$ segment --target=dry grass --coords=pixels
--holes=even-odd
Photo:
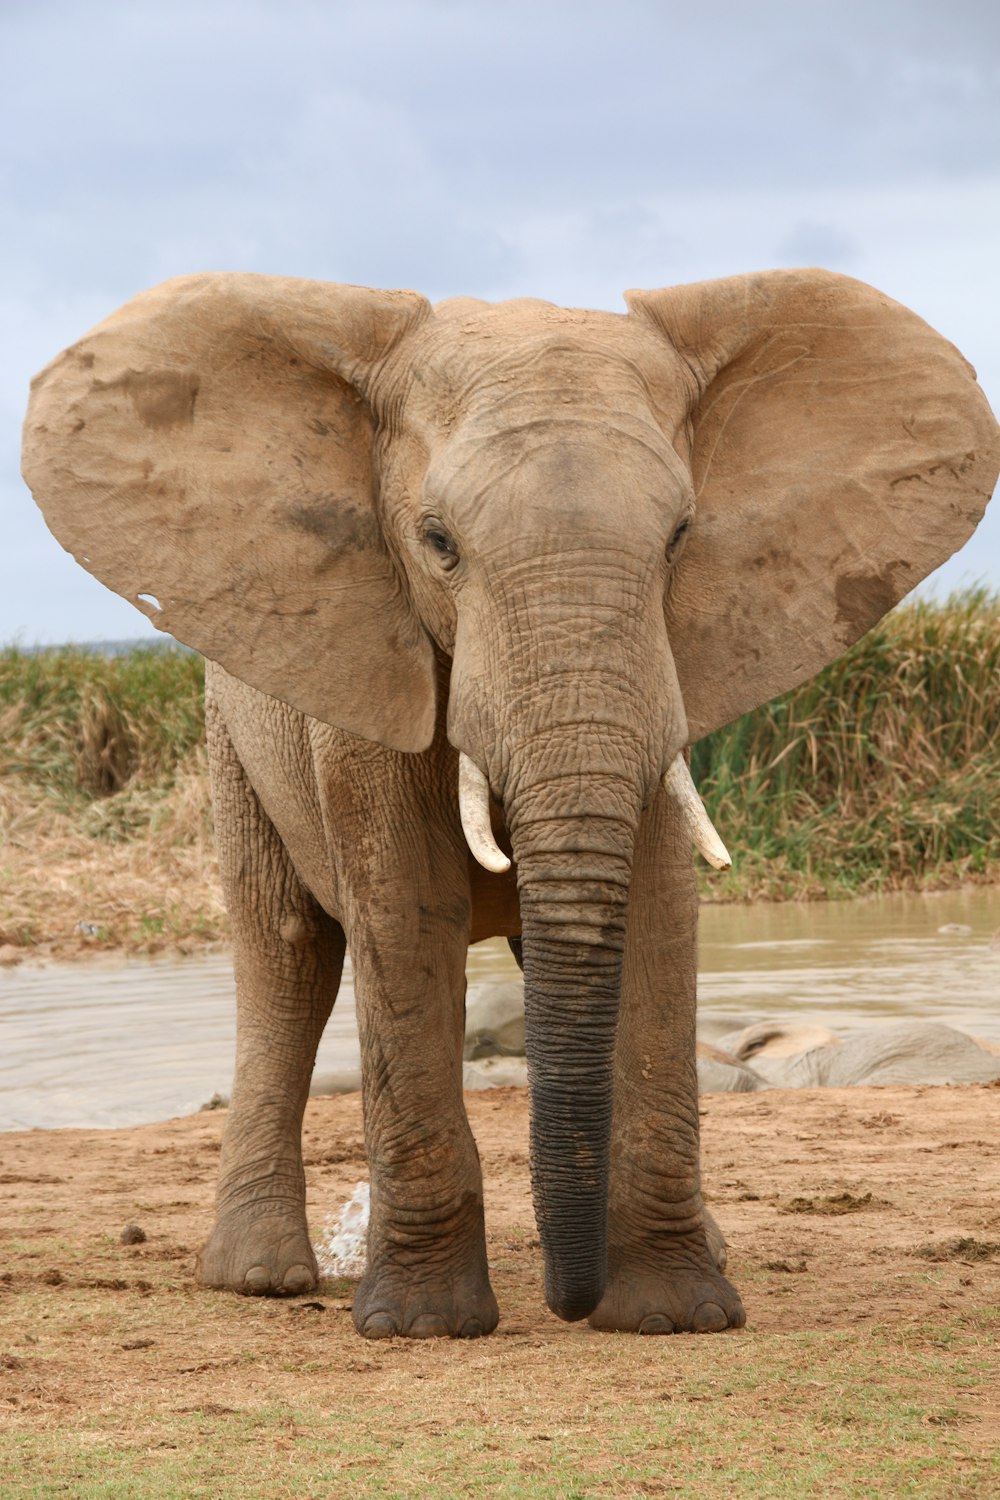
[[[13,649],[0,654],[0,874],[0,942],[64,957],[86,949],[121,948],[153,953],[167,946],[185,949],[222,940],[228,932],[213,843],[204,732],[202,661],[191,654],[145,648],[111,659],[76,649],[26,654]]]

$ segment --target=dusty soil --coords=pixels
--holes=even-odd
[[[318,1296],[288,1301],[254,1300],[199,1289],[191,1275],[195,1251],[209,1228],[223,1110],[129,1130],[33,1132],[0,1136],[0,1429],[23,1444],[70,1431],[92,1443],[196,1415],[225,1422],[265,1409],[290,1411],[280,1430],[293,1447],[296,1424],[349,1410],[382,1457],[400,1443],[378,1423],[412,1423],[429,1442],[470,1421],[490,1423],[502,1457],[505,1431],[535,1425],[538,1442],[555,1442],[605,1404],[641,1423],[652,1402],[721,1400],[726,1421],[737,1425],[751,1382],[755,1431],[766,1413],[823,1428],[847,1360],[873,1361],[884,1399],[906,1395],[918,1438],[939,1421],[951,1446],[954,1484],[918,1493],[967,1494],[955,1476],[990,1460],[1000,1440],[1000,1365],[995,1342],[1000,1284],[1000,1087],[803,1091],[702,1097],[706,1197],[730,1240],[730,1273],[745,1295],[748,1328],[719,1337],[638,1339],[561,1324],[545,1310],[528,1181],[526,1096],[518,1089],[466,1096],[483,1159],[490,1259],[503,1321],[493,1338],[476,1342],[366,1343],[352,1329],[349,1282],[325,1282]],[[305,1146],[314,1237],[365,1174],[358,1095],[310,1101]],[[581,1490],[528,1486],[535,1448],[517,1471],[524,1486],[468,1493],[636,1494],[689,1493],[681,1486],[618,1488],[614,1454]],[[415,1480],[403,1465],[396,1489],[351,1479],[354,1493],[466,1493]],[[119,1494],[119,1489],[33,1488],[26,1482],[10,1494]],[[120,1232],[130,1223],[142,1226],[144,1242],[123,1245]],[[274,1481],[253,1494],[292,1494]]]

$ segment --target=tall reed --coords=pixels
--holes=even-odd
[[[1000,595],[975,588],[952,596],[947,602],[914,601],[902,605],[816,679],[714,733],[693,748],[693,773],[708,807],[737,859],[733,875],[712,884],[720,895],[811,896],[950,882],[1000,874]]]
[[[723,878],[705,874],[704,891],[717,899],[814,897],[1000,877],[1000,595],[979,589],[956,594],[946,602],[906,602],[816,679],[709,736],[693,748],[693,772],[707,805],[736,859],[735,871]],[[0,826],[26,802],[71,816],[86,836],[119,842],[168,826],[173,845],[206,835],[203,663],[190,653],[139,648],[113,658],[76,648],[34,652],[0,650]]]
[[[138,647],[110,658],[88,649],[72,647],[26,652],[13,646],[0,652],[0,775],[41,787],[58,800],[104,798],[131,785],[149,786],[168,779],[204,739],[203,659],[187,651]]]

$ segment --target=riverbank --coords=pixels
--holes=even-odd
[[[543,1307],[541,1259],[527,1176],[527,1098],[518,1089],[465,1098],[484,1167],[489,1270],[502,1312],[499,1330],[487,1340],[364,1343],[352,1329],[352,1283],[328,1280],[309,1299],[254,1300],[197,1288],[193,1256],[209,1230],[224,1111],[127,1130],[34,1132],[4,1136],[0,1465],[10,1500],[58,1493],[179,1497],[474,1496],[770,1496],[980,1496],[1000,1488],[997,1331],[1000,1158],[982,1146],[1000,1133],[1000,1089],[936,1088],[932,1110],[921,1088],[703,1096],[700,1107],[706,1196],[729,1241],[729,1272],[743,1294],[749,1323],[739,1334],[658,1338],[606,1335],[559,1322]],[[303,1138],[313,1239],[366,1175],[359,1096],[309,1101]],[[126,1224],[140,1225],[144,1239],[122,1244]]]
[[[910,604],[899,608],[842,659],[813,682],[708,737],[694,748],[693,770],[710,812],[735,857],[735,870],[722,877],[702,868],[702,897],[708,901],[825,899],[897,890],[935,890],[1000,881],[1000,597],[970,591],[943,604]],[[204,734],[202,662],[189,653],[143,648],[110,658],[78,649],[0,652],[0,963],[30,955],[63,959],[90,952],[188,953],[227,942],[228,930],[213,844]]]

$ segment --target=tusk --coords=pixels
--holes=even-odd
[[[466,754],[459,752],[459,804],[462,826],[471,853],[484,868],[495,873],[502,873],[510,869],[511,861],[496,844],[491,827],[489,801],[489,787],[486,777]]]
[[[663,784],[668,793],[677,800],[694,845],[710,865],[719,870],[728,870],[732,868],[732,859],[714,826],[698,793],[683,755],[679,753],[663,777]]]

